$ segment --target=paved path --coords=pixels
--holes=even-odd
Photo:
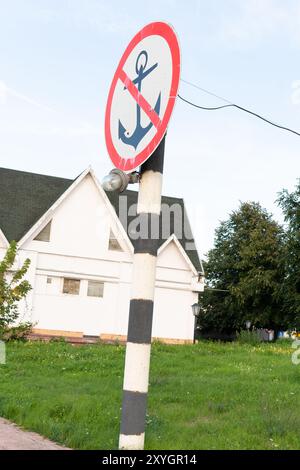
[[[0,417],[0,451],[3,450],[66,450],[67,448],[60,446],[52,441],[48,440],[36,433],[21,430],[21,429],[14,424]]]

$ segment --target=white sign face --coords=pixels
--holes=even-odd
[[[174,105],[178,90],[180,67],[180,56],[178,42],[173,29],[164,23],[151,23],[135,36],[127,48],[120,62],[112,83],[108,99],[105,121],[105,134],[108,151],[111,159],[115,166],[124,171],[133,170],[149,158],[164,136]]]

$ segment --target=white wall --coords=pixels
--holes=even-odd
[[[121,335],[126,335],[127,331],[132,269],[131,263],[62,256],[46,254],[38,254],[37,279],[33,315],[33,320],[38,322],[37,328],[83,332],[86,335],[112,334]],[[178,339],[192,339],[194,326],[191,305],[197,301],[197,293],[191,291],[192,274],[186,265],[184,269],[177,270],[168,266],[163,267],[159,256],[158,262],[153,329],[153,336],[158,337]],[[63,276],[81,279],[80,296],[75,296],[62,293]],[[105,282],[103,298],[93,298],[87,297],[87,279],[93,279]],[[175,246],[177,251],[173,251],[173,261],[181,264],[181,254]],[[52,284],[47,284],[47,275],[53,279]]]
[[[191,305],[197,301],[197,295],[191,291],[183,290],[178,290],[166,288],[156,288],[155,292],[152,336],[157,337],[179,339],[193,339],[194,329],[194,319],[192,312]]]
[[[174,241],[171,241],[163,250],[159,255],[158,258],[157,262],[158,266],[173,268],[177,269],[178,270],[183,270],[187,272],[191,270],[190,269],[186,261],[182,256],[178,256],[179,252],[177,247]]]
[[[109,282],[104,284],[104,294],[103,298],[91,297],[87,296],[88,279],[81,279],[79,295],[62,294],[63,282],[63,277],[51,277],[53,284],[47,284],[47,276],[38,274],[34,307],[34,320],[38,322],[37,328],[81,332],[86,335],[98,335],[115,329],[115,323],[114,312],[116,311],[115,306],[117,296],[118,284]]]

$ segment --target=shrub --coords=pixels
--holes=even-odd
[[[0,327],[0,338],[5,341],[20,340],[25,340],[30,333],[31,333],[32,327],[32,323],[28,322],[25,322],[15,326],[9,327]]]
[[[6,340],[23,338],[27,335],[31,328],[31,324],[27,322],[16,324],[19,317],[18,305],[19,301],[25,298],[27,294],[31,289],[31,286],[28,281],[23,279],[27,272],[30,265],[30,260],[26,259],[21,268],[14,269],[14,265],[17,253],[17,244],[13,241],[8,248],[6,253],[0,264],[0,339]]]
[[[257,330],[248,331],[244,330],[239,331],[241,332],[237,332],[237,341],[241,344],[245,344],[256,345],[262,342],[262,340],[261,336]]]

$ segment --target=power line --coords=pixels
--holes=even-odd
[[[254,116],[263,121],[273,126],[278,128],[292,133],[300,137],[300,133],[292,129],[275,123],[257,113],[254,112],[248,109],[233,103],[219,96],[185,80],[182,79],[180,80],[202,91],[223,101],[229,104],[216,107],[206,107],[198,105],[184,98],[178,94],[178,96],[181,100],[190,105],[199,109],[210,111],[213,111],[231,107],[233,107]]]
[[[218,95],[203,88],[199,86],[181,78],[181,81],[189,85],[206,93],[223,101],[229,104],[232,104],[232,102]]]
[[[193,106],[199,109],[208,110],[210,111],[217,110],[230,107],[235,106],[234,104],[229,104],[216,107],[206,107],[198,105],[184,98],[180,95],[178,93],[178,98],[192,106]]]

